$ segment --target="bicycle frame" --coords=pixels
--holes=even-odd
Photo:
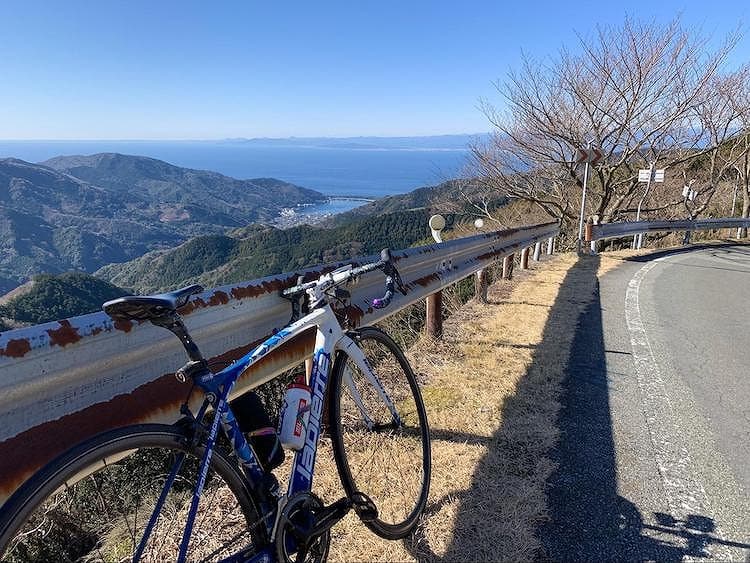
[[[253,487],[264,480],[265,473],[240,429],[228,403],[230,394],[238,378],[258,361],[314,325],[317,329],[310,380],[311,394],[310,414],[303,448],[295,453],[291,475],[289,479],[286,495],[281,496],[276,507],[261,507],[263,511],[267,510],[277,518],[273,522],[265,522],[272,544],[275,535],[276,521],[286,500],[296,493],[311,490],[325,398],[335,353],[340,350],[346,353],[373,385],[391,412],[395,423],[400,423],[396,409],[369,364],[363,352],[356,343],[341,327],[330,305],[326,303],[297,321],[280,330],[230,366],[215,374],[209,372],[196,376],[195,382],[204,392],[217,413],[209,430],[206,450],[202,461],[180,550],[178,562],[185,559],[194,521],[220,424],[231,443],[232,447]],[[371,428],[373,424],[349,375],[346,381],[366,424]],[[268,554],[265,550],[255,557],[262,561]],[[157,516],[161,509],[161,502],[155,507],[153,516]],[[148,528],[144,533],[144,542],[150,532]],[[179,470],[180,459],[175,465],[175,472]],[[170,483],[165,484],[165,492]]]

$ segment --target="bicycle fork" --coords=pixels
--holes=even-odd
[[[345,336],[341,342],[341,349],[351,358],[373,387],[390,412],[395,427],[401,426],[402,422],[397,410],[374,371],[370,365],[362,350],[351,337]],[[376,424],[368,412],[361,395],[353,380],[351,369],[345,365],[343,376],[345,382],[368,430],[376,429]]]

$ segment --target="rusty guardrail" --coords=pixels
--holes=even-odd
[[[744,228],[750,228],[750,219],[736,218],[708,218],[710,219],[642,221],[596,224],[587,224],[585,237],[586,243],[604,239],[621,237],[631,235],[659,232],[666,232]]]
[[[181,345],[169,332],[146,323],[113,322],[102,312],[0,333],[0,503],[32,472],[67,448],[105,429],[142,422],[173,422],[179,417],[179,408],[189,389],[171,377],[185,359]],[[488,233],[426,246],[392,252],[402,276],[410,290],[407,296],[397,294],[387,310],[373,310],[368,303],[382,292],[382,273],[374,272],[363,276],[350,289],[352,297],[348,317],[358,324],[372,324],[452,284],[513,253],[559,234],[558,223],[545,224]],[[232,362],[273,331],[286,325],[291,313],[289,302],[279,296],[280,289],[293,285],[298,274],[317,275],[340,265],[331,264],[305,270],[216,288],[194,297],[180,312],[204,355],[215,363]],[[309,330],[284,348],[270,355],[237,382],[236,394],[259,385],[300,363],[313,352],[314,334]],[[371,256],[352,260],[361,263],[378,259]]]

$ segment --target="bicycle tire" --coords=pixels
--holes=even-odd
[[[390,411],[380,395],[346,353],[339,352],[334,363],[329,399],[329,419],[335,460],[344,490],[350,498],[357,492],[363,492],[372,500],[379,512],[376,519],[363,518],[363,523],[376,534],[386,539],[401,539],[410,534],[416,526],[426,505],[430,487],[431,457],[429,431],[425,409],[415,376],[402,351],[388,335],[372,326],[348,333],[364,352],[370,366],[398,411],[402,424],[396,425]],[[347,372],[370,417],[377,424],[372,430],[368,428],[354,399],[351,384],[344,380]]]
[[[154,506],[141,507],[141,502],[156,501],[178,454],[187,454],[170,491],[142,557],[144,561],[176,560],[184,527],[176,523],[187,514],[204,446],[191,444],[188,430],[179,426],[146,424],[120,428],[97,435],[57,457],[32,476],[0,509],[0,558],[3,562],[52,560],[57,561],[85,561],[132,560],[140,539],[139,529],[147,524]],[[266,543],[265,528],[259,519],[258,502],[237,466],[219,448],[215,447],[191,540],[188,560],[216,559],[229,553],[251,550]],[[211,525],[211,534],[201,534],[202,526]]]

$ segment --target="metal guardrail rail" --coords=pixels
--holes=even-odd
[[[590,242],[600,240],[644,233],[704,230],[711,230],[731,228],[750,228],[750,219],[736,218],[709,218],[711,219],[646,221],[613,223],[587,225],[586,234],[586,241]]]
[[[65,449],[105,429],[142,422],[173,422],[179,417],[179,406],[188,394],[188,386],[180,385],[171,375],[185,360],[183,348],[168,331],[146,324],[114,322],[102,312],[0,333],[0,503],[32,472]],[[410,289],[407,297],[397,293],[387,310],[373,310],[368,304],[382,292],[382,273],[374,272],[363,276],[350,289],[352,298],[348,314],[357,324],[372,324],[511,254],[559,234],[558,222],[493,232],[421,247],[392,252],[402,277]],[[289,302],[279,297],[280,290],[294,284],[298,274],[318,275],[339,265],[333,264],[216,288],[194,297],[180,312],[204,355],[212,362],[228,363],[246,353],[255,343],[287,324],[291,313]],[[300,363],[312,353],[315,335],[310,331],[266,359],[238,380],[236,394],[257,386]],[[372,256],[352,260],[361,263],[378,259]]]

